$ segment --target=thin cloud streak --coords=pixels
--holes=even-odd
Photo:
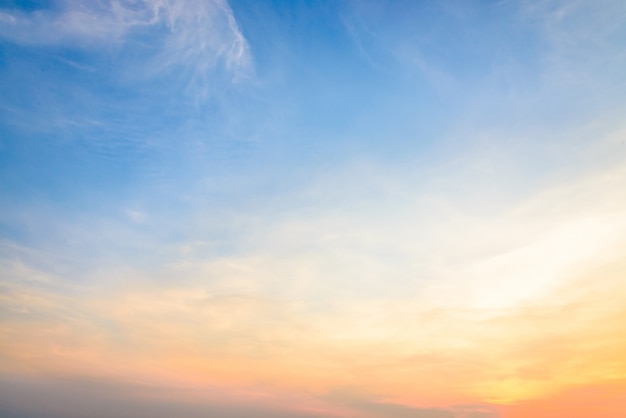
[[[157,31],[163,39],[162,50],[152,64],[161,71],[167,71],[174,67],[183,68],[193,88],[210,77],[211,72],[221,65],[237,79],[242,77],[251,67],[251,59],[247,43],[240,30],[228,4],[222,0],[189,2],[180,0],[147,0],[134,3],[121,1],[83,2],[63,2],[53,9],[30,12],[7,10],[0,11],[1,22],[0,37],[24,45],[60,45],[69,47],[98,48],[102,46],[120,47],[132,37],[141,35],[148,31]]]

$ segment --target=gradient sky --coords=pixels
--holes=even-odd
[[[623,418],[626,407],[626,3],[622,0],[339,0],[335,1],[291,0],[0,0],[0,416],[14,418],[216,417],[221,418]]]

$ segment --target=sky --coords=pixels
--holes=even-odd
[[[246,417],[287,418],[622,418],[626,408],[626,3],[621,0],[337,0],[0,0],[0,416],[11,418]]]

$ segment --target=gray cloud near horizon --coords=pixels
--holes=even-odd
[[[0,416],[7,418],[133,418],[141,417],[160,418],[178,417],[193,418],[209,417],[232,418],[309,418],[335,415],[331,413],[298,411],[291,409],[280,409],[260,403],[223,400],[217,388],[210,399],[198,399],[194,401],[174,401],[177,395],[183,393],[185,389],[121,382],[115,380],[64,377],[29,377],[0,374]],[[338,394],[324,399],[324,403],[370,418],[499,418],[497,412],[491,407],[479,405],[461,405],[450,408],[419,408],[379,401],[363,395]]]
[[[390,402],[376,399],[375,395],[360,394],[349,389],[335,391],[329,395],[328,399],[336,403],[347,406],[348,408],[364,412],[368,417],[385,418],[498,418],[499,415],[495,408],[487,405],[458,405],[449,408],[431,407],[414,407]]]
[[[16,379],[11,376],[0,376],[0,416],[7,418],[135,418],[143,417],[158,418],[180,417],[191,418],[211,417],[230,418],[248,418],[253,416],[260,418],[312,418],[319,415],[274,409],[263,405],[245,404],[212,403],[199,401],[193,402],[181,402],[161,400],[154,396],[172,391],[166,388],[150,387],[118,382],[63,379],[28,379],[23,377]]]

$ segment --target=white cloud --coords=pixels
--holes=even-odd
[[[73,47],[92,48],[108,45],[123,47],[131,37],[148,33],[152,36],[150,43],[161,46],[150,66],[157,71],[168,71],[175,67],[177,72],[184,74],[191,88],[205,88],[210,73],[222,67],[236,79],[242,77],[250,69],[251,61],[247,43],[227,2],[223,0],[193,1],[171,0],[111,0],[94,2],[80,2],[66,1],[53,8],[28,13],[11,9],[0,10],[0,37],[24,45],[60,45]]]

